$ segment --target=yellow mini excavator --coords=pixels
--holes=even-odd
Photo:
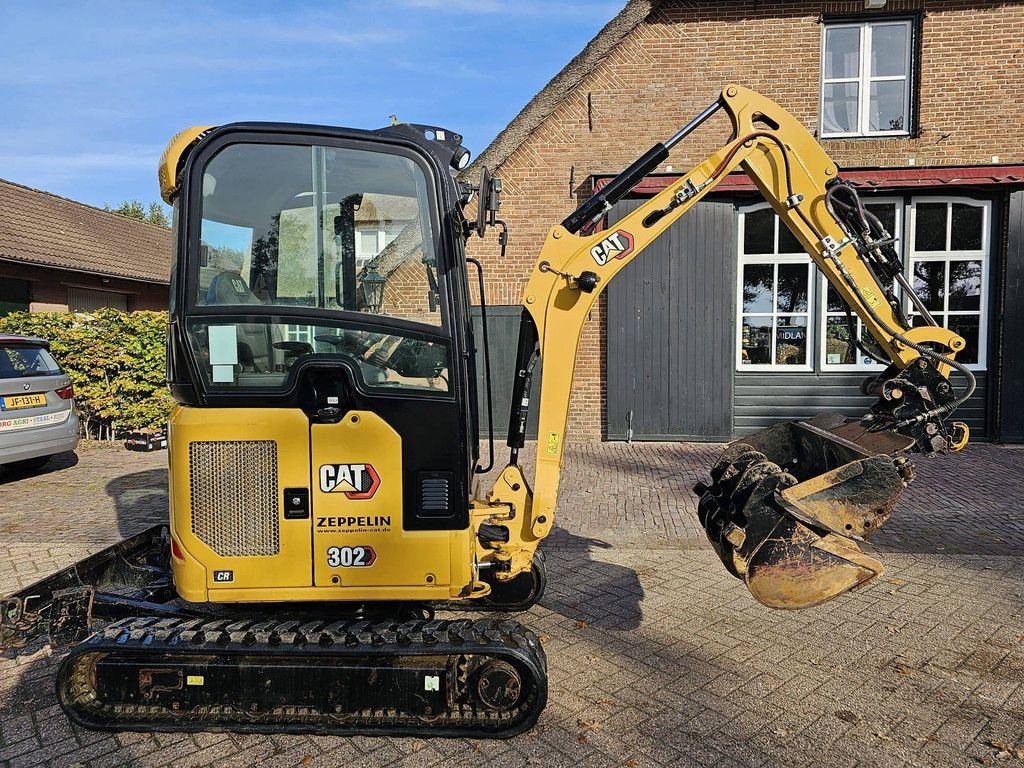
[[[170,522],[141,533],[1,601],[0,642],[9,647],[47,635],[56,644],[74,644],[57,674],[58,699],[73,721],[97,729],[511,736],[533,726],[547,699],[546,659],[536,636],[501,612],[524,610],[541,598],[546,578],[539,545],[553,528],[575,360],[585,318],[614,276],[732,171],[743,169],[808,253],[871,337],[856,342],[889,367],[863,385],[878,401],[859,421],[832,415],[778,425],[730,445],[698,492],[700,521],[726,567],[766,606],[795,609],[821,603],[873,579],[883,567],[857,545],[884,524],[914,472],[908,455],[961,450],[968,430],[948,417],[973,391],[973,376],[956,358],[965,340],[936,323],[905,278],[892,238],[802,124],[773,102],[738,85],[728,85],[716,101],[664,143],[657,144],[551,231],[525,287],[508,437],[510,459],[490,489],[479,489],[482,467],[479,435],[491,409],[478,409],[476,342],[470,312],[470,276],[467,238],[497,224],[501,183],[483,170],[475,187],[457,178],[469,159],[458,135],[438,127],[404,123],[373,131],[306,125],[246,123],[188,129],[173,138],[158,167],[161,191],[174,213],[167,379],[177,405],[170,419]],[[721,110],[732,122],[732,135],[716,153],[610,228],[604,226],[609,208],[666,159],[670,149]],[[532,478],[518,463],[526,432],[531,377],[540,359],[539,436]],[[434,619],[436,608],[499,612],[488,618]],[[966,387],[954,392],[951,372],[961,373]],[[462,213],[476,196],[474,221]]]

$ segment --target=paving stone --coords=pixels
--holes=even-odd
[[[28,754],[36,754],[41,745],[38,736],[34,735],[8,745],[0,749],[0,764],[5,764],[17,757]]]
[[[53,675],[61,656],[40,645],[22,656],[0,655],[0,765],[297,766],[309,755],[313,766],[552,765],[637,766],[956,765],[996,759],[992,742],[1024,747],[1024,508],[1024,448],[977,444],[961,457],[918,461],[917,476],[888,525],[868,546],[888,566],[885,578],[843,599],[804,612],[772,612],[756,604],[711,552],[698,525],[690,487],[713,462],[720,445],[671,443],[588,443],[568,446],[556,528],[547,543],[550,588],[542,603],[518,618],[543,636],[550,667],[550,703],[536,730],[508,741],[354,738],[229,734],[95,734],[68,724],[53,697]],[[0,473],[0,594],[12,591],[166,517],[166,453],[140,454],[85,442],[75,459],[65,455],[37,477],[15,479]],[[528,465],[533,445],[521,454]]]

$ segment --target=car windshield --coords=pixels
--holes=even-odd
[[[222,148],[205,166],[202,179],[202,214],[195,305],[224,307],[257,305],[360,312],[440,326],[441,320],[426,175],[417,163],[408,157],[387,152],[335,147],[240,143]]]
[[[61,372],[57,363],[46,349],[37,345],[14,343],[0,343],[0,379],[21,378],[25,377],[55,375]]]

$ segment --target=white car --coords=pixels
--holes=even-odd
[[[49,352],[49,344],[45,339],[0,334],[0,465],[17,473],[40,469],[53,455],[74,450],[78,444],[79,422],[74,407],[74,390],[69,379]]]

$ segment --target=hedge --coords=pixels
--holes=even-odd
[[[75,400],[85,436],[112,440],[122,437],[129,429],[161,427],[166,424],[173,402],[165,383],[165,371],[167,312],[142,311],[126,313],[113,309],[100,309],[89,313],[14,313],[0,318],[0,332],[36,336],[49,340],[52,353],[72,381],[75,389]]]

